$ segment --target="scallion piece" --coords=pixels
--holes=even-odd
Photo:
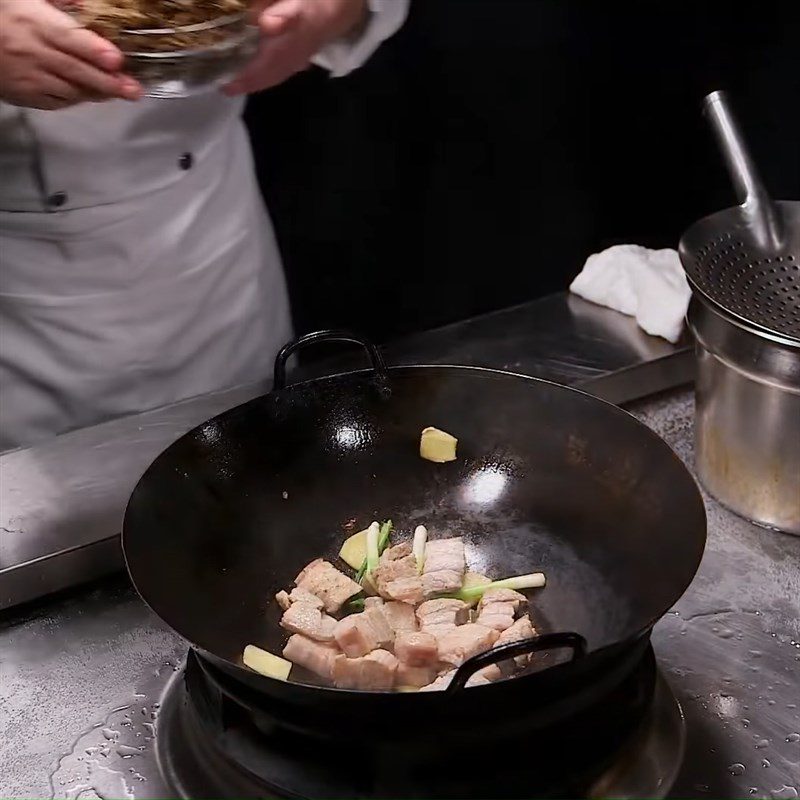
[[[422,573],[424,565],[424,556],[428,532],[425,526],[420,525],[415,530],[414,534],[412,551],[416,561],[418,573]]]
[[[390,519],[379,526],[378,545],[378,556],[385,550],[389,542],[389,538],[393,528],[393,524]],[[365,576],[372,570],[368,568],[368,557],[366,557],[363,562],[355,577],[355,581],[363,585]],[[369,530],[372,529],[372,525],[378,525],[374,521],[368,530],[367,543],[367,553],[369,557]]]
[[[479,585],[461,589],[460,591],[446,596],[468,602],[470,602],[483,596],[487,590],[505,588],[515,590],[522,590],[527,589],[540,588],[544,586],[546,582],[545,575],[540,572],[513,577],[491,582],[483,585]]]

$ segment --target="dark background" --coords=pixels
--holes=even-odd
[[[413,0],[408,24],[360,70],[336,81],[317,68],[251,100],[248,114],[260,179],[283,251],[298,333],[329,326],[356,327],[379,341],[523,301],[566,286],[590,253],[616,242],[675,247],[682,230],[698,217],[734,203],[731,190],[699,111],[702,95],[716,88],[728,88],[766,182],[776,197],[800,198],[800,1],[769,2],[562,0]]]

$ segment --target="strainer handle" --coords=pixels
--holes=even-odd
[[[776,207],[763,184],[757,169],[751,157],[737,122],[731,110],[726,93],[722,91],[715,91],[706,96],[704,100],[705,111],[722,153],[739,201],[749,218],[760,244],[766,249],[776,249],[780,247],[782,239],[781,223]]]

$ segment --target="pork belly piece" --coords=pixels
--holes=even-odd
[[[383,604],[381,610],[390,627],[396,635],[401,631],[413,631],[417,630],[417,621],[414,606],[407,603],[396,601],[389,601]]]
[[[280,622],[281,626],[292,633],[301,634],[311,639],[322,642],[332,642],[334,638],[334,631],[338,622],[332,617],[324,613],[313,605],[303,602],[292,603],[284,613]]]
[[[536,632],[528,615],[524,614],[518,619],[514,623],[510,628],[502,632],[499,636],[496,643],[497,645],[506,644],[535,636]]]
[[[423,600],[423,582],[420,576],[416,575],[412,577],[400,578],[388,582],[383,585],[382,592],[383,596],[387,599],[415,605]]]
[[[431,683],[420,688],[420,691],[440,691],[446,689],[451,682],[455,674],[455,669],[443,674],[438,677]],[[469,678],[466,684],[467,688],[475,686],[486,685],[492,682],[478,672]]]
[[[463,540],[459,537],[449,539],[431,540],[426,543],[422,580],[424,595],[428,598],[440,593],[454,592],[461,588],[466,568],[466,561]]]
[[[531,660],[531,654],[510,659],[488,666],[477,673],[492,682],[514,675],[520,668],[525,666]],[[529,638],[535,635],[535,631],[527,614],[514,622],[512,626],[500,634],[494,646],[498,646]]]
[[[360,585],[338,570],[330,563],[321,559],[316,559],[304,568],[296,578],[295,583],[297,587],[311,593],[321,600],[325,610],[329,613],[336,613],[348,599],[362,590]]]
[[[315,595],[298,587],[294,587],[289,594],[283,590],[279,591],[275,596],[276,601],[285,612],[294,603],[304,603],[320,610],[324,608],[324,603]]]
[[[507,644],[536,636],[536,632],[527,613],[518,618],[511,627],[501,633],[495,643],[497,645]],[[510,675],[518,668],[524,667],[531,660],[531,655],[526,655],[507,660],[496,665],[504,675]]]
[[[475,655],[491,648],[496,641],[499,635],[497,631],[475,623],[469,623],[457,627],[442,636],[438,637],[439,649],[439,661],[457,668],[465,661]]]
[[[467,621],[469,617],[469,609],[467,604],[460,600],[451,598],[440,598],[423,602],[416,610],[416,616],[421,630],[427,630],[435,626],[440,630],[439,626],[445,625],[450,627],[454,627]]]
[[[377,649],[392,645],[394,635],[380,608],[371,608],[361,613],[348,616],[336,623],[333,635],[337,643],[345,655],[351,658],[356,658],[364,656]]]
[[[495,629],[499,632],[505,631],[513,625],[515,613],[515,602],[491,602],[484,605],[479,611],[476,622],[486,627]]]
[[[394,647],[397,658],[406,665],[416,667],[435,667],[439,662],[437,638],[433,634],[424,632],[400,632],[396,637]]]
[[[366,690],[389,690],[393,688],[398,666],[398,660],[386,650],[378,649],[365,656],[356,658],[349,658],[344,655],[337,656],[334,661],[333,672],[334,685],[340,688]]]
[[[294,587],[289,594],[289,599],[291,603],[296,603],[301,602],[312,605],[320,610],[324,608],[325,604],[320,598],[305,589],[298,587]]]
[[[334,661],[341,653],[335,645],[313,641],[299,634],[293,634],[289,639],[283,650],[283,656],[288,660],[309,670],[327,681],[333,681],[333,673]]]
[[[516,590],[505,588],[494,588],[485,591],[480,600],[478,607],[479,612],[485,606],[492,603],[501,602],[508,602],[513,604],[515,610],[522,604],[527,602],[526,596]]]
[[[393,600],[393,593],[388,592],[390,585],[399,580],[410,579],[418,579],[416,560],[411,552],[411,544],[403,543],[398,545],[388,548],[381,554],[378,566],[372,574],[372,580],[380,595]]]
[[[433,682],[437,676],[437,671],[435,667],[418,667],[410,666],[400,661],[398,665],[395,682],[397,686],[420,688]]]

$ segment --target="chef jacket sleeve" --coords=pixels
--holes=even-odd
[[[410,0],[368,0],[369,17],[364,27],[357,36],[335,40],[327,45],[312,59],[314,63],[330,71],[333,77],[341,77],[364,64],[383,41],[392,36],[403,24],[407,15]]]

